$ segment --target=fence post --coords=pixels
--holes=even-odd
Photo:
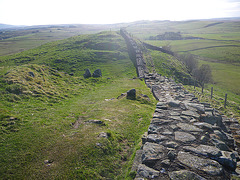
[[[226,108],[227,100],[227,94],[226,92],[225,97],[224,108]]]
[[[194,80],[194,90],[196,86],[196,80]]]
[[[213,96],[213,87],[211,87],[211,100]]]

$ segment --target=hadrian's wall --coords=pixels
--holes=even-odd
[[[159,179],[166,180],[170,179],[177,180],[203,180],[207,179],[218,180],[225,180],[240,177],[238,173],[240,173],[239,162],[240,160],[237,147],[233,137],[240,134],[240,124],[234,119],[227,118],[214,109],[207,103],[200,103],[194,95],[185,90],[181,84],[177,84],[173,80],[163,77],[158,74],[153,74],[138,70],[139,76],[144,78],[146,85],[152,90],[153,94],[158,101],[152,120],[149,126],[148,130],[142,138],[142,148],[136,152],[136,156],[133,164],[132,171],[137,171],[135,180],[150,179]],[[131,42],[133,39],[126,36],[125,39],[135,45],[137,44]]]

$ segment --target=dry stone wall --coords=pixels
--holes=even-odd
[[[130,57],[132,60],[135,66],[137,71],[138,77],[143,78],[146,72],[147,74],[148,72],[148,71],[145,60],[143,56],[143,53],[141,49],[137,44],[136,42],[130,35],[126,30],[122,29],[120,31],[121,34],[124,38],[127,44],[129,52]]]
[[[158,101],[153,117],[146,133],[142,138],[142,148],[137,151],[133,165],[131,170],[137,172],[135,180],[152,179],[171,180],[203,180],[207,179],[218,180],[225,180],[235,178],[240,178],[239,174],[240,170],[238,166],[240,160],[237,146],[233,137],[240,134],[240,125],[237,120],[228,118],[222,115],[207,103],[200,103],[194,95],[185,90],[182,85],[176,83],[172,80],[155,73],[148,73],[140,68],[139,72],[139,76],[144,78],[146,85],[151,89],[154,96]],[[132,45],[136,45],[132,38],[126,34],[126,30],[121,33],[126,35],[125,40],[130,42]],[[133,49],[140,50],[137,47]],[[136,58],[138,51],[136,51]]]
[[[177,179],[202,179],[231,179],[231,176],[237,176],[236,170],[239,157],[234,139],[231,133],[233,124],[239,126],[238,122],[227,118],[221,115],[216,111],[207,103],[200,103],[194,95],[185,90],[181,84],[178,84],[171,80],[158,74],[147,74],[145,78],[146,85],[151,88],[154,95],[158,100],[155,112],[147,133],[142,137],[142,149],[137,153],[136,160],[138,165],[134,164],[133,170],[137,171],[136,179]]]

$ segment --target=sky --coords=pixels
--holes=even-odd
[[[222,18],[225,17],[240,17],[240,0],[0,0],[0,23],[16,25],[37,25],[60,24],[109,24],[127,22],[131,22],[141,20],[170,20],[175,21],[197,19]]]

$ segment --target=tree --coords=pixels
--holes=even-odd
[[[192,54],[183,54],[179,56],[179,58],[186,66],[190,74],[191,72],[191,75],[196,68],[197,70],[198,62]]]
[[[198,82],[202,88],[202,94],[203,92],[204,86],[207,82],[208,83],[212,81],[212,73],[211,68],[208,64],[205,64],[201,65],[197,70],[196,68],[193,72],[193,75]]]

